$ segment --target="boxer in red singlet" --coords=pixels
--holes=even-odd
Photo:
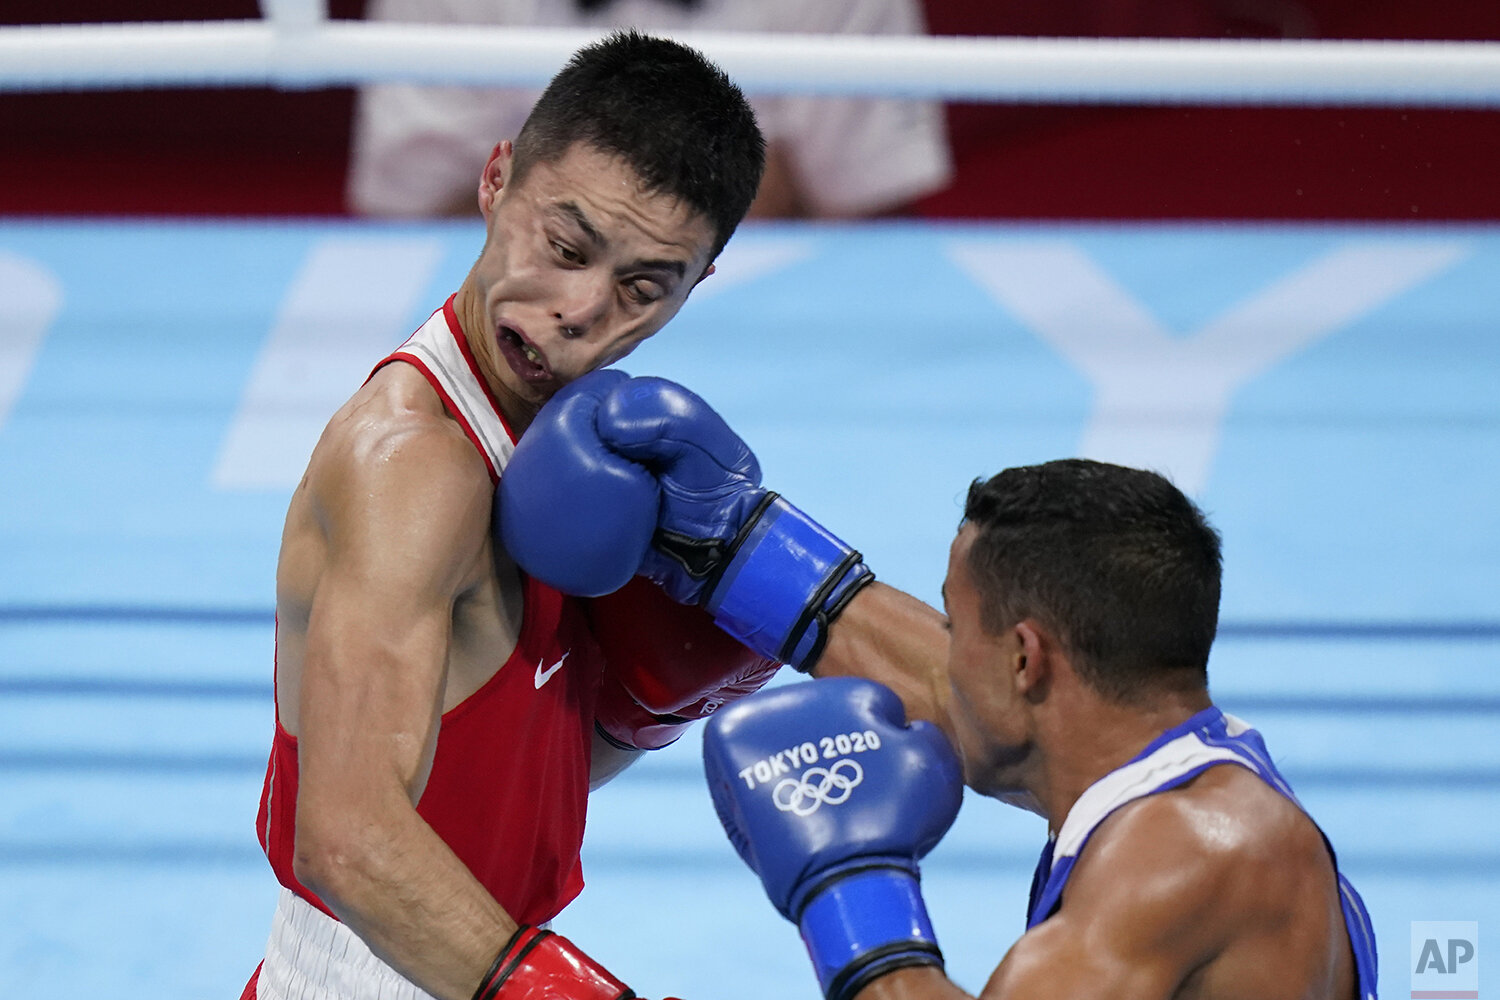
[[[611,654],[599,623],[609,608],[565,596],[521,574],[491,534],[492,499],[513,445],[542,404],[566,382],[623,358],[672,318],[721,250],[753,199],[763,163],[763,141],[741,92],[699,54],[674,43],[623,32],[580,51],[547,89],[515,142],[500,142],[484,166],[476,197],[487,227],[483,251],[455,294],[331,419],[290,502],[277,571],[276,727],[257,829],[283,890],[263,966],[245,990],[246,998],[519,998],[560,976],[577,978],[577,997],[625,997],[629,990],[570,943],[541,929],[582,888],[579,855],[588,790],[646,750],[670,740],[695,713],[635,704]],[[679,692],[687,699],[761,684],[775,665],[733,653]],[[702,612],[672,604],[662,615]]]

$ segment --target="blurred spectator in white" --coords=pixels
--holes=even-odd
[[[749,94],[768,144],[767,171],[751,216],[791,218],[865,217],[901,213],[912,201],[946,186],[953,174],[942,105],[924,101],[761,96]],[[478,174],[495,142],[515,137],[539,91],[400,85],[373,85],[360,92],[354,116],[348,198],[353,213],[378,217],[426,217],[474,213]],[[608,29],[633,26],[645,32],[748,31],[881,35],[925,32],[921,0],[371,0],[365,17],[381,21]]]

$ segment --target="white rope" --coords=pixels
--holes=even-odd
[[[323,24],[327,19],[327,5],[325,0],[261,0],[260,4],[264,17],[275,27],[282,30],[308,28]]]
[[[749,92],[901,96],[951,100],[1052,102],[1500,107],[1500,43],[981,38],[681,33],[678,38],[703,50]],[[177,86],[345,86],[383,80],[485,86],[539,86],[579,47],[600,35],[590,31],[324,20],[320,0],[266,0],[273,20],[8,27],[0,30],[0,91]]]

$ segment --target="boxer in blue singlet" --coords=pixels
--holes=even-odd
[[[955,1000],[968,995],[949,981],[918,884],[918,863],[956,816],[963,786],[1039,812],[1051,831],[1033,889],[1027,929],[980,992],[986,1000],[1375,1000],[1376,955],[1369,917],[1322,833],[1293,796],[1254,729],[1216,709],[1208,695],[1207,662],[1217,626],[1221,573],[1220,538],[1195,505],[1159,474],[1070,459],[1007,471],[971,487],[943,586],[947,617],[872,578],[857,552],[736,467],[743,445],[702,400],[661,380],[594,376],[547,404],[533,428],[533,455],[513,459],[507,500],[518,561],[542,579],[570,577],[577,557],[546,528],[581,504],[616,517],[631,509],[652,542],[641,568],[678,600],[702,605],[735,637],[820,679],[764,691],[717,711],[704,734],[709,789],[731,842],[760,878],[774,906],[800,929],[826,1000]]]
[[[902,703],[881,685],[844,679],[771,690],[716,715],[705,736],[705,760],[720,819],[783,913],[799,925],[828,1000],[948,1000],[968,995],[948,980],[916,881],[916,862],[941,836],[957,811],[956,784],[1030,808],[1048,819],[1050,834],[1032,889],[1027,929],[979,994],[988,1000],[1043,998],[1138,1000],[1375,1000],[1376,954],[1369,916],[1322,833],[1296,800],[1255,730],[1211,705],[1205,667],[1218,620],[1220,540],[1195,506],[1160,475],[1073,459],[1008,471],[972,486],[943,587],[949,626],[946,710],[935,713],[948,742],[925,723],[906,726]],[[782,795],[819,800],[790,811],[774,800],[778,781],[758,783],[754,764],[833,732],[861,733],[879,748],[848,756],[859,770],[835,760],[797,761]],[[863,614],[856,598],[832,635]]]

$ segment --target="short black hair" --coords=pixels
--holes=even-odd
[[[1030,617],[1048,628],[1068,650],[1081,677],[1107,698],[1131,703],[1151,691],[1207,684],[1207,661],[1217,628],[1222,569],[1221,540],[1200,509],[1167,479],[1153,472],[1081,459],[1069,459],[1010,469],[970,485],[963,520],[978,530],[966,563],[980,596],[982,627],[996,634]]]
[[[698,51],[673,41],[624,29],[579,50],[549,84],[532,109],[515,140],[514,180],[519,182],[536,162],[555,162],[579,141],[625,160],[649,190],[677,197],[710,221],[716,234],[713,258],[723,249],[755,197],[765,163],[765,141],[747,99],[727,75]]]

